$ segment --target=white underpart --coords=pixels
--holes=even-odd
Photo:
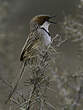
[[[48,32],[49,32],[48,28],[49,28],[50,23],[46,21],[47,22],[43,23],[44,24],[40,27],[43,28]]]
[[[49,32],[48,28],[49,28],[50,23],[49,22],[46,22],[41,26],[41,28],[38,29],[38,32],[41,34],[41,37],[43,37],[44,41],[43,41],[44,45],[46,45],[47,46],[51,44],[52,41],[51,41],[51,36],[48,34]],[[45,30],[41,29],[41,28],[44,28]],[[45,30],[47,30],[45,31]],[[47,32],[46,31],[47,31]],[[47,32],[48,32],[48,33]]]

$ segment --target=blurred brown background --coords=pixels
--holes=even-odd
[[[80,0],[0,0],[0,79],[4,79],[11,83],[16,77],[17,72],[17,68],[19,71],[20,65],[19,57],[21,50],[21,49],[27,37],[27,33],[29,32],[29,28],[28,24],[31,18],[36,15],[41,14],[45,14],[56,15],[56,22],[57,24],[54,30],[56,29],[56,33],[62,31],[60,27],[62,26],[59,24],[64,22],[64,17],[67,16],[71,15],[72,16],[76,16],[78,13],[77,8],[78,4],[79,6]],[[73,46],[73,49],[72,46],[66,45],[66,48],[63,50],[64,45],[61,49],[62,49],[66,56],[62,60],[62,57],[61,56],[59,60],[56,61],[58,62],[57,66],[62,70],[59,71],[63,71],[63,67],[66,72],[75,72],[77,71],[77,67],[79,64],[79,68],[82,68],[83,64],[83,60],[82,56],[83,54],[82,52],[78,54],[82,57],[80,59],[76,57],[73,57],[73,55],[71,54],[73,50],[74,50],[78,51],[74,48],[78,48],[79,50],[78,45],[79,45],[80,45],[80,41],[79,44],[77,44],[77,46]],[[0,110],[7,110],[7,108],[4,108],[8,105],[4,105],[4,101],[6,100],[8,96],[9,90],[8,86],[6,86],[1,80],[0,82]],[[83,23],[81,19],[79,19],[81,23]],[[74,58],[74,62],[72,59]],[[70,52],[69,53],[69,54],[66,53]],[[72,45],[74,44],[69,44]],[[69,57],[69,61],[68,59]]]

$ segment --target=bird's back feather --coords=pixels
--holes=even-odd
[[[32,32],[29,34],[27,39],[23,47],[21,54],[20,61],[23,61],[32,57],[33,57],[34,54],[38,48],[39,47],[40,39],[39,35],[37,31],[33,31],[35,32]]]

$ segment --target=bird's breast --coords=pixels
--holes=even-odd
[[[48,33],[47,31],[46,33],[46,31],[42,29],[38,29],[38,31],[40,35],[43,40],[44,45],[47,46],[50,44],[51,44],[52,40],[51,42],[51,37]]]

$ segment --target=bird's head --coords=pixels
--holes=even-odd
[[[35,29],[39,27],[43,27],[48,28],[50,24],[57,24],[51,20],[51,19],[55,17],[56,16],[44,15],[39,15],[34,17],[33,17],[30,22],[30,28],[31,30]]]

